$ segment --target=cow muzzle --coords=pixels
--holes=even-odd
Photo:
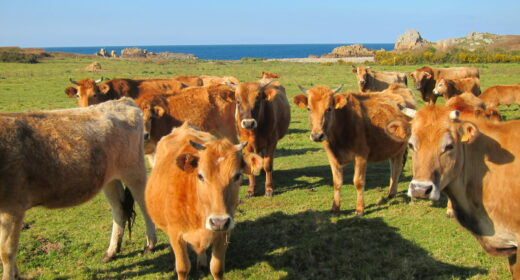
[[[440,197],[440,193],[438,189],[434,183],[430,181],[426,181],[412,180],[409,186],[408,193],[407,193],[409,197],[416,198],[427,198],[431,200],[438,200]]]
[[[316,142],[321,142],[325,140],[326,138],[325,134],[324,133],[321,133],[317,134],[311,134],[310,136],[310,140]]]
[[[252,130],[256,128],[257,126],[257,121],[254,119],[245,119],[241,121],[241,127],[245,129]]]
[[[231,216],[227,215],[210,215],[206,220],[206,229],[213,231],[224,231],[231,230],[234,226],[233,219]]]
[[[440,95],[440,94],[437,89],[434,89],[433,92],[435,95]]]

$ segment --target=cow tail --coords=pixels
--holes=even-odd
[[[131,239],[132,229],[133,223],[134,225],[136,215],[134,207],[134,199],[129,188],[125,186],[124,189],[124,195],[122,203],[124,216],[124,220],[126,221],[128,225],[129,239]]]
[[[403,167],[401,172],[404,172],[404,167],[406,164],[408,153],[408,149],[406,148],[404,153],[403,156],[403,160],[402,158],[403,162]],[[134,218],[135,220],[135,217]]]

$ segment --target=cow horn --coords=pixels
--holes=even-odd
[[[101,79],[95,80],[95,83],[99,83],[103,81],[105,79],[103,77],[99,78]]]
[[[206,147],[201,144],[195,142],[191,140],[189,141],[192,146],[197,150],[201,151],[206,149]]]
[[[341,85],[332,91],[335,93],[336,93],[340,91],[343,87],[345,85],[341,84]]]
[[[399,108],[402,113],[407,116],[413,119],[414,118],[416,114],[416,110],[412,109],[399,105],[398,106]]]
[[[307,89],[299,85],[298,84],[299,89],[304,93],[306,94],[307,93]]]
[[[238,150],[236,151],[241,151],[246,145],[247,147],[248,142],[246,141],[244,141],[236,145],[235,144],[235,148]]]
[[[357,67],[354,65],[352,65],[352,68],[356,69]]]
[[[78,85],[78,82],[77,82],[71,78],[69,78],[69,81],[74,84],[77,85]]]

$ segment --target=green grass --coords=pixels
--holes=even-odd
[[[377,203],[386,194],[389,174],[388,162],[369,164],[365,196],[366,210],[364,217],[354,216],[355,190],[352,184],[352,165],[345,167],[345,185],[342,189],[342,213],[337,217],[329,212],[332,202],[331,172],[323,148],[309,140],[307,111],[291,105],[292,117],[289,134],[279,143],[275,161],[274,183],[275,197],[268,199],[263,197],[263,176],[258,177],[257,197],[242,200],[236,215],[237,225],[233,232],[226,260],[226,279],[506,279],[510,277],[506,259],[491,257],[485,253],[475,239],[454,220],[445,218],[446,199],[436,203],[428,201],[410,201],[405,192],[412,175],[409,159],[402,176],[397,197],[382,204]],[[22,233],[17,261],[23,276],[34,279],[171,279],[174,275],[173,256],[165,234],[158,230],[158,248],[153,254],[141,256],[140,252],[144,246],[144,224],[139,214],[132,239],[125,238],[121,254],[114,261],[104,264],[100,261],[107,247],[111,228],[111,212],[102,194],[93,200],[78,207],[56,210],[35,208],[28,211]],[[356,89],[356,81],[350,65],[303,64],[259,61],[225,62],[194,62],[108,59],[96,58],[106,71],[94,73],[78,71],[94,60],[86,58],[68,58],[64,59],[45,59],[39,64],[0,63],[0,112],[76,107],[75,100],[67,98],[63,91],[70,84],[67,79],[124,77],[133,78],[172,77],[179,75],[232,75],[243,81],[256,80],[262,71],[279,74],[290,98],[298,93],[297,84],[308,88],[319,83],[334,87],[345,83],[345,89]],[[493,85],[519,83],[520,64],[483,64],[478,66],[481,71],[481,83],[483,88]],[[517,118],[519,114],[517,105],[503,108],[507,119]],[[376,67],[381,70],[412,71],[420,66]],[[191,270],[191,279],[211,279],[208,273]],[[245,194],[245,180],[240,197]]]

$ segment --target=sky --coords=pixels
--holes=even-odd
[[[520,35],[520,0],[496,0],[492,1],[472,0],[416,0],[412,1],[356,0],[296,0],[292,1],[276,0],[251,1],[247,0],[188,0],[182,1],[136,0],[0,0],[0,46],[42,47],[97,46],[157,45],[265,44],[346,43],[395,43],[398,36],[410,29],[418,30],[425,39],[432,41],[467,35],[470,31],[489,32],[504,35],[511,34]]]

